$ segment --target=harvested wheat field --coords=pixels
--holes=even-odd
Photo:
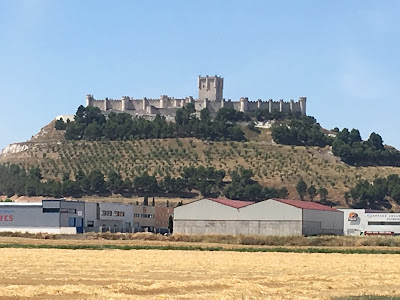
[[[400,261],[398,255],[358,254],[310,254],[288,253],[261,253],[145,250],[71,250],[49,249],[9,249],[0,249],[2,261],[0,272],[0,298],[75,299],[328,299],[338,296],[361,295],[366,293],[373,295],[400,295]]]

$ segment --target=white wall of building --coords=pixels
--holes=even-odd
[[[180,207],[175,208],[174,215],[174,233],[195,234],[213,233],[220,234],[244,234],[267,235],[282,235],[287,236],[296,235],[335,234],[343,234],[343,212],[338,211],[306,210],[272,199],[267,200],[246,206],[238,209],[206,199],[202,199]]]
[[[343,217],[344,215],[342,211],[333,211],[313,210],[303,209],[303,235],[331,234],[343,235]]]
[[[263,201],[250,205],[244,207],[240,209],[240,220],[257,220],[280,221],[302,221],[302,209],[277,201],[273,199],[268,199],[270,200]]]
[[[364,231],[381,233],[392,232],[395,234],[400,234],[400,213],[369,212],[366,212],[365,209],[339,209],[344,212],[344,235],[359,235],[364,234]],[[356,213],[358,217],[354,218],[349,218],[351,213]]]
[[[174,220],[219,220],[223,221],[228,220],[239,220],[239,210],[235,208],[225,205],[216,202],[208,199],[200,199],[202,200],[195,201],[189,204],[177,207],[174,210]]]

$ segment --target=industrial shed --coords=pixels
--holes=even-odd
[[[46,200],[36,203],[16,203],[12,202],[4,203],[0,203],[0,232],[17,232],[67,234],[73,234],[91,231],[129,232],[133,231],[133,209],[132,205],[128,205],[115,203],[102,203],[75,201],[68,201],[61,199],[56,199],[52,200]]]
[[[254,202],[239,201],[222,198],[204,198],[179,207],[175,208],[174,213],[174,233],[199,234],[209,233],[224,234],[244,234],[267,235],[281,235],[281,236],[330,234],[343,235],[343,212],[321,204],[312,202],[304,201],[281,199],[270,199],[256,203]]]

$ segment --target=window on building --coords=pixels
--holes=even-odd
[[[56,213],[60,212],[60,208],[43,208],[43,213]]]
[[[140,216],[140,214],[136,214],[138,213],[134,214],[135,219],[136,218],[139,218]]]
[[[60,211],[61,213],[65,213],[76,214],[76,209],[70,208],[61,208]]]
[[[94,227],[94,221],[87,221],[87,226],[90,227]]]
[[[368,225],[380,225],[389,226],[396,225],[400,225],[400,222],[396,222],[382,221],[372,221],[368,222]]]
[[[102,210],[101,212],[101,216],[112,216],[112,211],[110,211]]]
[[[144,218],[154,218],[154,214],[141,214],[141,217]]]

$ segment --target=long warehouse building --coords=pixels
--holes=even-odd
[[[5,202],[0,202],[0,232],[7,232],[52,233],[57,234],[73,234],[93,231],[130,232],[134,231],[133,216],[133,206],[116,203],[102,203],[75,201],[68,201],[62,199],[58,200],[44,200],[40,202],[21,203]]]
[[[216,199],[212,198],[204,198],[176,208],[174,210],[174,233],[195,234],[206,234],[210,233],[221,234],[240,234],[271,235],[290,236],[303,235],[308,236],[313,235],[326,234],[343,235],[343,212],[333,208],[317,203],[304,201],[281,199],[270,199],[256,203],[252,202],[240,201],[221,198]]]

